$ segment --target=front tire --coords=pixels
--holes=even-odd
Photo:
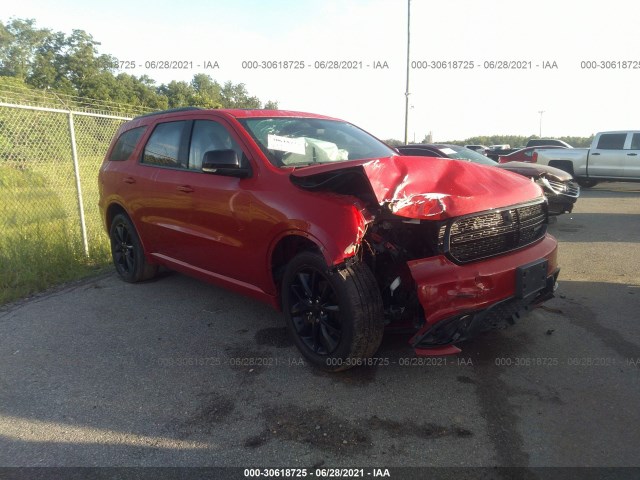
[[[366,363],[361,360],[370,357],[376,352],[382,340],[384,325],[382,300],[378,286],[372,273],[365,264],[357,263],[334,270],[328,268],[323,257],[315,253],[303,252],[292,259],[287,266],[282,280],[282,304],[288,329],[294,342],[303,355],[315,366],[326,371],[339,371]]]
[[[130,283],[135,283],[153,278],[157,272],[157,266],[151,265],[146,262],[143,248],[136,230],[130,219],[124,214],[117,214],[113,219],[110,228],[110,236],[111,250],[113,262],[117,272],[121,279]]]

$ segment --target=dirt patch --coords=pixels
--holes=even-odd
[[[218,425],[227,422],[235,409],[235,401],[230,397],[220,393],[214,392],[207,392],[197,396],[202,399],[201,403],[194,413],[190,416],[176,428],[181,437],[186,437],[195,434],[210,434],[216,429]]]
[[[511,396],[517,394],[514,390],[501,376],[506,367],[496,365],[496,358],[514,358],[518,356],[523,356],[532,342],[531,338],[525,333],[512,337],[507,337],[500,331],[484,333],[482,340],[465,343],[465,352],[469,353],[473,360],[475,379],[458,377],[458,381],[473,384],[478,398],[481,414],[486,421],[489,437],[495,449],[497,463],[502,466],[516,466],[529,465],[529,455],[525,448],[523,439],[517,428],[519,420],[516,407],[510,401]],[[525,479],[531,478],[523,474]]]
[[[270,328],[267,328],[257,331],[255,335],[255,340],[258,345],[265,346],[269,346],[277,348],[283,348],[290,347],[294,345],[290,338],[286,327],[274,327]]]
[[[273,367],[276,363],[276,357],[268,350],[254,347],[250,345],[241,345],[225,348],[225,353],[226,357],[225,362],[231,369],[241,374],[253,376],[264,372],[265,369]]]
[[[378,366],[358,366],[345,371],[337,372],[326,372],[312,367],[311,373],[317,377],[327,378],[333,383],[347,386],[360,387],[366,386],[375,381]]]
[[[471,384],[475,385],[476,383],[474,380],[469,377],[465,376],[457,376],[456,378],[458,382],[467,384]]]
[[[372,445],[370,436],[367,432],[348,421],[331,414],[322,408],[306,409],[294,405],[263,409],[262,417],[265,423],[265,430],[258,435],[247,438],[244,443],[245,447],[256,448],[273,439],[291,441],[311,446],[327,452],[349,456],[364,452],[370,449]]]
[[[246,439],[243,444],[245,448],[258,448],[264,444],[268,441],[268,435],[264,432],[260,434]]]
[[[371,449],[373,445],[370,432],[381,429],[393,438],[412,436],[426,440],[447,437],[467,438],[473,436],[473,432],[458,425],[444,426],[431,423],[418,424],[410,420],[401,422],[372,416],[362,426],[328,413],[323,408],[305,409],[292,404],[284,407],[266,408],[262,413],[265,423],[265,429],[257,435],[247,438],[244,442],[244,446],[250,448],[258,448],[273,439],[292,441],[310,446],[324,451],[347,456],[363,453]]]
[[[423,439],[435,439],[450,436],[462,438],[474,436],[471,431],[462,427],[454,425],[448,426],[443,426],[431,423],[417,424],[412,421],[406,421],[402,422],[386,419],[382,419],[374,415],[367,422],[370,429],[383,430],[394,438],[412,436]]]

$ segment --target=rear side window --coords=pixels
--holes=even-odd
[[[184,166],[180,164],[179,154],[181,142],[185,126],[187,122],[182,121],[170,122],[157,125],[145,147],[143,156],[142,163],[152,165],[167,167],[180,168]]]
[[[131,156],[141,136],[147,127],[138,127],[125,132],[118,139],[113,149],[109,158],[110,161],[125,161]]]
[[[634,133],[632,139],[630,148],[633,150],[640,150],[640,133]]]
[[[625,133],[617,133],[615,134],[602,134],[598,142],[597,149],[623,149],[627,134]]]

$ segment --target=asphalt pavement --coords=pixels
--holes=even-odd
[[[463,345],[460,356],[417,360],[403,335],[387,335],[378,354],[382,364],[335,374],[321,373],[306,364],[287,336],[281,315],[263,304],[178,274],[167,273],[146,284],[127,285],[111,273],[70,285],[0,309],[0,466],[258,466],[262,467],[441,466],[640,466],[640,184],[611,183],[584,190],[573,214],[562,215],[549,231],[559,239],[561,272],[558,296],[511,328],[485,334]]]

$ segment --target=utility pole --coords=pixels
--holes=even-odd
[[[408,144],[408,128],[409,106],[409,85],[410,63],[410,20],[411,0],[407,0],[407,52],[406,79],[405,102],[405,119],[404,140],[404,144]]]
[[[537,112],[540,114],[539,127],[539,137],[542,138],[542,115],[546,112],[542,110]]]

